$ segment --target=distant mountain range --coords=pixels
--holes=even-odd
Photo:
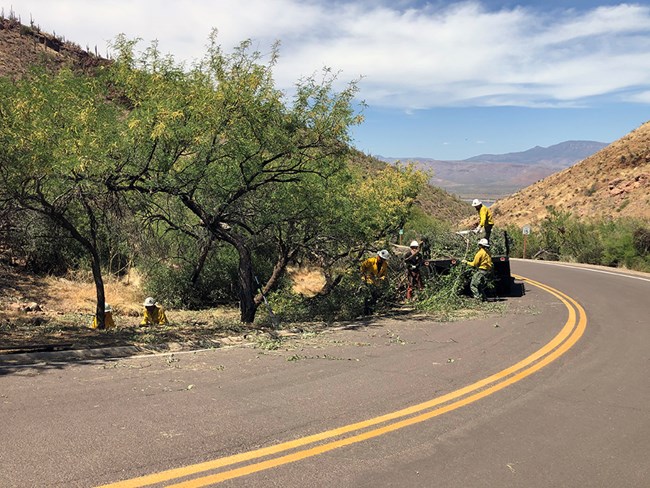
[[[478,162],[491,162],[522,164],[546,164],[571,166],[577,162],[588,157],[607,146],[609,144],[593,141],[568,141],[547,147],[538,146],[522,152],[517,152],[502,154],[483,154],[469,158],[463,161]]]
[[[486,200],[494,200],[509,195],[554,173],[567,168],[601,150],[609,144],[593,141],[567,141],[547,147],[537,146],[526,151],[503,154],[483,154],[463,160],[447,161],[419,157],[403,158],[391,158],[376,156],[377,159],[394,164],[398,161],[415,163],[421,169],[432,173],[431,183],[463,198],[468,199],[476,197]]]

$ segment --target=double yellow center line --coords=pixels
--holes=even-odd
[[[573,299],[561,292],[544,284],[516,276],[558,298],[568,309],[568,317],[562,329],[552,340],[537,351],[514,365],[486,378],[437,398],[390,413],[363,421],[283,443],[209,461],[105,485],[98,488],[135,488],[156,485],[178,488],[195,488],[213,485],[223,481],[247,475],[300,460],[383,435],[433,418],[479,400],[517,382],[538,371],[558,358],[571,348],[581,337],[586,327],[587,321],[584,309]],[[231,469],[214,472],[226,467]],[[180,481],[174,484],[166,484],[175,481]],[[194,476],[192,479],[180,480]],[[248,463],[238,467],[242,463]]]

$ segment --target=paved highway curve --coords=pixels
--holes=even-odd
[[[163,366],[146,372],[163,386],[165,381],[196,382],[198,391],[209,391],[209,396],[199,398],[186,393],[160,394],[153,384],[141,389],[143,396],[130,397],[135,384],[143,386],[142,372],[118,371],[105,378],[118,389],[105,397],[109,407],[134,420],[123,420],[125,433],[106,431],[106,460],[79,467],[79,479],[73,480],[65,468],[45,486],[87,486],[93,471],[103,487],[178,486],[343,486],[546,487],[649,486],[650,424],[648,300],[649,275],[631,275],[603,269],[514,260],[512,268],[526,284],[527,296],[510,300],[526,312],[500,318],[434,327],[429,324],[389,325],[392,335],[366,328],[368,343],[381,334],[383,349],[339,349],[363,355],[343,361],[306,361],[292,366],[285,363],[258,363],[255,370],[233,370],[251,360],[244,350],[224,368],[233,372],[233,382],[266,367],[259,380],[252,378],[239,390],[214,398],[226,382],[207,369],[215,356],[196,356],[170,379]],[[146,425],[146,412],[133,413],[135,407],[186,409],[189,418],[179,419],[178,412],[155,411],[155,425]],[[73,368],[74,379],[87,386],[98,381],[96,372]],[[205,457],[217,442],[229,446],[221,456]],[[110,460],[125,473],[151,473],[121,477],[106,464]],[[200,429],[191,425],[200,414],[212,416]],[[157,449],[157,431],[172,438],[160,442],[168,451]],[[151,437],[150,445],[134,446],[132,439]],[[89,403],[98,403],[102,393],[89,391]],[[213,400],[216,411],[208,410],[207,401]],[[45,390],[46,376],[37,382]],[[250,426],[235,426],[250,419]],[[304,432],[297,439],[290,432]]]
[[[566,295],[540,283],[526,280],[530,283],[552,294],[561,300],[567,308],[569,316],[563,328],[549,343],[517,364],[468,386],[438,398],[385,415],[281,444],[228,457],[104,486],[103,488],[141,487],[235,465],[247,461],[265,459],[256,463],[168,486],[180,487],[202,487],[300,460],[375,437],[428,420],[481,399],[502,389],[528,376],[555,360],[575,344],[584,332],[586,325],[586,316],[581,306]],[[329,442],[321,444],[324,439]]]
[[[585,331],[587,320],[585,312],[578,302],[556,289],[533,280],[520,277],[525,281],[557,297],[568,309],[568,317],[564,326],[555,337],[536,352],[514,365],[468,386],[429,401],[388,414],[292,441],[207,462],[154,474],[123,482],[107,485],[106,487],[126,487],[147,486],[161,482],[180,479],[192,475],[207,473],[221,469],[216,473],[169,485],[176,487],[202,487],[269,469],[363,441],[428,420],[479,400],[531,375],[561,356],[577,342]],[[595,271],[587,268],[580,268],[582,273]],[[614,273],[606,272],[612,276],[621,276]]]

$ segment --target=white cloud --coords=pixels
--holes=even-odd
[[[650,90],[646,91],[639,92],[631,95],[626,95],[622,97],[623,101],[629,102],[636,103],[650,104]]]
[[[626,4],[583,11],[557,8],[547,14],[522,7],[488,11],[478,2],[468,2],[436,7],[430,4],[420,8],[411,2],[382,3],[366,1],[345,2],[286,0],[197,0],[181,2],[116,0],[111,2],[95,0],[21,0],[20,8],[13,8],[27,23],[30,13],[43,30],[54,31],[82,45],[96,46],[103,54],[107,42],[120,33],[150,41],[156,38],[162,51],[171,52],[179,59],[195,59],[202,56],[211,28],[219,29],[219,42],[227,49],[250,37],[256,49],[266,53],[275,40],[281,40],[280,59],[274,74],[278,85],[288,91],[299,78],[316,73],[324,66],[340,71],[341,82],[362,77],[360,96],[371,105],[400,108],[407,112],[437,106],[464,105],[573,106],[588,103],[589,97],[601,97],[626,92],[628,98],[647,102],[650,82],[650,6]]]

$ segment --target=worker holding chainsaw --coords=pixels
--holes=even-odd
[[[486,231],[485,232],[485,238],[489,243],[492,228],[494,225],[492,214],[489,208],[482,204],[482,202],[478,199],[473,199],[472,205],[477,211],[479,215],[479,222],[477,226],[473,232],[478,233],[482,230]]]

